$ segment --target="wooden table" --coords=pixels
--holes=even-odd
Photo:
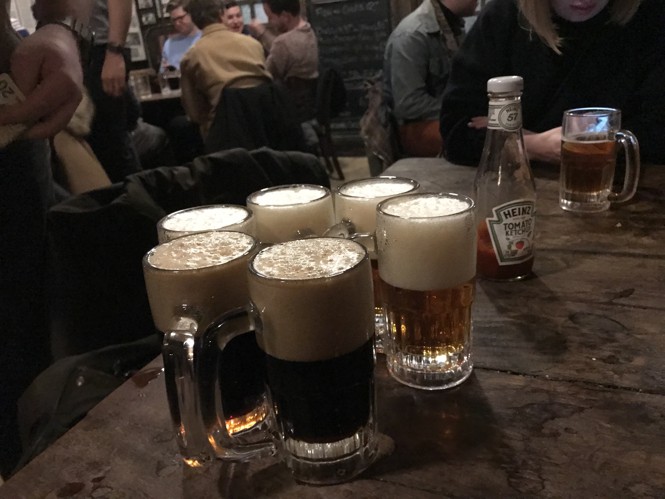
[[[387,375],[383,358],[377,366],[379,426],[382,432],[394,439],[394,451],[353,482],[331,487],[309,487],[296,484],[282,466],[270,459],[247,464],[217,463],[203,473],[182,468],[170,426],[159,359],[93,409],[84,420],[0,488],[0,498],[55,497],[199,498],[230,497],[326,498],[545,497],[665,497],[665,167],[645,168],[641,187],[633,202],[594,216],[577,216],[558,209],[557,183],[553,172],[538,171],[537,252],[533,278],[519,283],[478,282],[474,314],[474,372],[467,382],[451,391],[430,393],[401,386]],[[433,190],[469,192],[475,170],[446,164],[443,160],[405,160],[393,165],[386,173],[412,177]]]
[[[139,99],[141,103],[151,102],[166,101],[176,99],[180,99],[181,95],[181,89],[176,89],[174,90],[170,90],[166,92],[162,93],[153,93],[149,95],[142,95]]]

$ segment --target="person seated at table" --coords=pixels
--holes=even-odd
[[[249,28],[244,23],[243,15],[240,7],[238,3],[234,1],[226,2],[224,8],[223,20],[224,24],[232,31],[246,35],[250,34]]]
[[[214,117],[214,113],[223,89],[227,85],[238,87],[252,87],[271,80],[271,76],[267,69],[262,45],[255,39],[232,31],[222,22],[224,6],[221,0],[191,0],[185,6],[196,24],[202,28],[202,38],[187,52],[181,61],[181,86],[183,107],[189,119],[200,126],[202,136],[205,137]]]
[[[318,68],[319,62],[317,37],[311,25],[300,14],[300,0],[264,0],[263,6],[271,27],[279,33],[269,44],[267,48],[269,52],[266,65],[275,80],[287,82],[290,78],[309,79],[314,79],[318,77]],[[269,35],[265,26],[254,22],[252,26],[253,34],[261,41]]]
[[[168,69],[179,69],[181,60],[183,56],[192,45],[198,41],[201,36],[201,31],[194,23],[189,13],[184,10],[182,0],[174,0],[167,5],[166,9],[169,14],[175,33],[166,40],[163,47],[160,71],[163,72]]]
[[[318,40],[310,24],[300,16],[300,0],[264,0],[263,5],[271,31],[265,26],[256,22],[252,24],[253,34],[261,41],[268,52],[266,65],[274,79],[283,85],[292,103],[296,118],[300,123],[304,123],[303,128],[311,147],[315,150],[317,140],[309,122],[316,116],[316,107],[317,81],[319,74]],[[271,33],[277,33],[276,37],[272,37]]]
[[[400,143],[404,153],[413,156],[438,156],[442,147],[438,118],[441,107],[441,99],[453,55],[457,52],[464,35],[464,17],[473,15],[477,6],[477,0],[424,0],[418,8],[402,20],[389,37],[384,53],[383,74],[383,99],[399,126]]]
[[[665,2],[658,0],[548,0],[492,0],[480,15],[454,60],[443,98],[440,120],[446,158],[455,163],[477,165],[482,151],[487,120],[487,79],[503,75],[520,75],[525,80],[522,102],[525,145],[529,158],[534,161],[556,164],[560,162],[561,123],[564,110],[578,107],[601,106],[619,108],[622,112],[623,128],[631,130],[639,139],[642,161],[665,163],[665,94],[662,89],[665,78]]]

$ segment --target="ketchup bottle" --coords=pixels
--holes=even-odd
[[[484,147],[474,183],[475,201],[477,205],[478,235],[477,274],[482,278],[496,280],[521,280],[531,273],[534,260],[534,232],[536,208],[535,184],[523,142],[522,127],[521,99],[523,80],[518,76],[503,76],[488,80],[487,87],[489,101],[488,124]]]

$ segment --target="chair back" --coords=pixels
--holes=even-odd
[[[293,103],[289,102],[287,94],[281,86],[270,81],[253,87],[224,87],[210,128],[205,143],[205,152],[210,153],[235,148],[253,149],[265,147],[281,151],[297,151],[308,152],[303,132],[297,120]]]
[[[173,31],[173,27],[170,21],[164,20],[146,30],[144,36],[145,47],[147,59],[150,67],[158,72],[160,68],[163,48],[165,42],[168,37]]]
[[[308,78],[290,77],[283,83],[292,103],[295,113],[296,120],[300,123],[314,119],[316,117],[317,103],[318,78]]]
[[[339,71],[334,68],[328,68],[320,72],[317,90],[317,101],[316,118],[321,126],[326,126],[330,124],[331,119],[337,117],[345,108],[347,101],[347,96],[344,81]]]

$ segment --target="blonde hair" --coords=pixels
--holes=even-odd
[[[558,33],[558,28],[553,19],[551,6],[549,0],[518,0],[519,10],[528,30],[535,32],[543,42],[559,54],[561,53],[560,48],[562,40]],[[610,18],[609,23],[620,25],[625,25],[630,21],[638,9],[642,0],[610,0]]]

